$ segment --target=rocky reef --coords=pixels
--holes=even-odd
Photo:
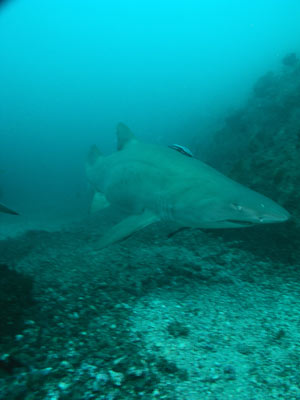
[[[0,343],[2,342],[6,335],[18,332],[22,327],[26,312],[33,304],[32,289],[33,284],[31,278],[23,274],[11,269],[5,264],[0,263],[0,302],[1,306],[0,311],[0,330],[1,334],[0,339]]]
[[[210,164],[228,174],[234,179],[272,198],[288,209],[297,219],[300,215],[299,191],[300,183],[300,62],[295,52],[285,56],[282,60],[282,66],[278,73],[270,71],[263,75],[255,84],[247,102],[244,106],[227,117],[222,128],[215,135],[207,159]]]

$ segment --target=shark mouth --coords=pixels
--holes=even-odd
[[[224,220],[224,222],[228,222],[236,225],[243,226],[250,226],[257,225],[253,222],[249,221],[245,221],[230,219],[226,220]]]

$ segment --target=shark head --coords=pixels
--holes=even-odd
[[[284,222],[288,220],[290,215],[285,209],[269,198],[234,182],[234,187],[228,186],[219,191],[218,195],[209,193],[204,193],[198,190],[192,189],[186,192],[177,204],[174,210],[176,216],[175,220],[180,220],[183,225],[201,228],[234,228],[247,227],[264,224]],[[185,204],[181,211],[181,204]],[[199,197],[196,198],[198,193]]]

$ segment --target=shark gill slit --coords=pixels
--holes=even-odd
[[[174,220],[173,215],[173,208],[170,203],[165,196],[160,196],[158,204],[158,213],[164,221],[172,221]]]

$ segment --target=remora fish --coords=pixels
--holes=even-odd
[[[105,247],[128,236],[154,222],[163,220],[176,222],[179,227],[206,228],[235,228],[272,223],[285,222],[290,216],[286,210],[270,199],[230,179],[204,163],[194,158],[188,157],[170,148],[138,141],[128,127],[121,123],[117,127],[118,151],[106,157],[102,156],[96,146],[92,146],[89,153],[86,168],[88,179],[95,190],[95,194],[92,206],[93,211],[102,209],[110,205],[119,207],[128,213],[127,217],[110,229],[99,241],[99,248]]]

